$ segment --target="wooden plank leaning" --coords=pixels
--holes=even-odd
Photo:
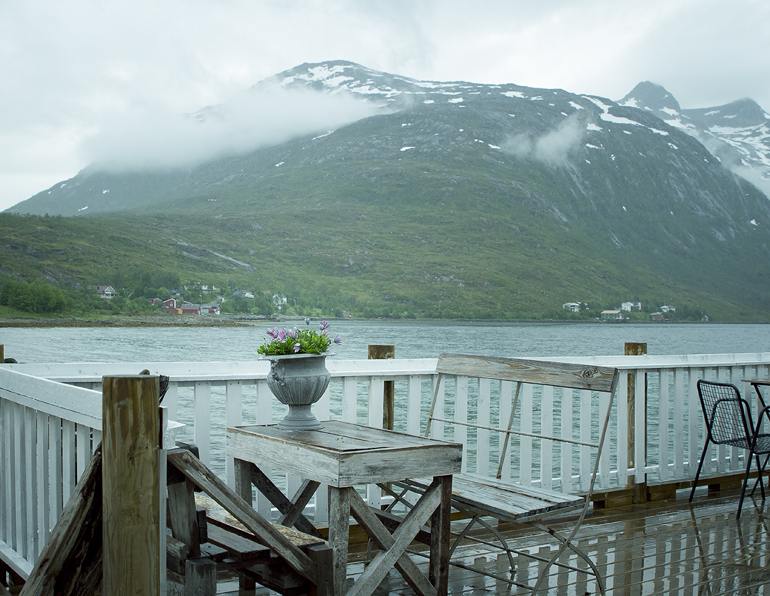
[[[53,594],[64,596],[84,595],[95,596],[102,593],[102,550],[101,546],[102,500],[101,476],[102,470],[102,454],[99,446],[66,505],[21,592],[21,596],[46,596]]]

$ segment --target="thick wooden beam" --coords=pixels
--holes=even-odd
[[[159,474],[160,444],[160,429],[158,410],[159,380],[158,376],[139,375],[103,377],[103,491],[104,595],[109,596],[121,594],[142,594],[146,596],[160,596],[162,577],[165,573],[166,552],[160,553],[161,542],[160,481]]]

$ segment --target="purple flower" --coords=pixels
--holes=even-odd
[[[342,345],[342,341],[340,335],[338,335],[340,334],[336,335],[333,341],[334,341],[334,343],[341,346]]]
[[[268,329],[266,333],[268,337],[272,340],[274,340],[278,335],[278,328],[274,328],[272,329]]]
[[[292,330],[294,331],[289,331],[287,334],[287,336],[293,339],[296,338],[296,330]]]
[[[325,321],[321,321],[320,323],[320,327],[322,330],[326,330],[329,326],[329,323]]]
[[[295,343],[293,347],[293,351],[296,353],[298,353],[300,351],[301,347],[299,343]]]
[[[281,329],[276,336],[278,340],[282,342],[285,341],[286,337],[286,329]]]

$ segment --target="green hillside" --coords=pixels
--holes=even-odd
[[[624,300],[641,300],[646,309],[664,304],[676,305],[680,313],[703,312],[712,320],[767,321],[767,295],[751,294],[754,272],[730,271],[730,283],[712,283],[714,270],[727,277],[731,255],[712,261],[712,272],[699,265],[681,268],[687,258],[674,260],[650,254],[639,260],[627,251],[608,248],[585,232],[534,226],[518,227],[513,220],[483,218],[483,210],[460,218],[437,216],[422,222],[411,212],[394,222],[394,211],[360,204],[354,213],[307,208],[299,212],[278,212],[269,217],[207,215],[142,217],[123,215],[76,218],[0,215],[3,273],[29,279],[40,278],[61,284],[112,285],[124,292],[144,273],[177,275],[184,286],[200,284],[285,294],[300,313],[334,314],[346,309],[354,316],[473,318],[554,318],[570,316],[560,306],[567,301],[587,302],[591,309],[584,316],[597,316],[601,309],[616,307]]]

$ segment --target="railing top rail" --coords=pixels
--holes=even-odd
[[[755,353],[696,354],[674,355],[652,355],[573,357],[554,357],[546,359],[555,362],[587,364],[612,367],[623,370],[642,369],[705,368],[770,365],[770,352],[757,352]],[[539,358],[531,358],[535,360],[546,360]]]
[[[149,362],[127,363],[51,363],[7,364],[3,368],[34,376],[64,382],[100,382],[103,376],[130,374],[137,374],[146,368],[151,374],[160,374],[169,376],[172,382],[188,382],[205,381],[222,382],[244,380],[265,379],[270,369],[269,361],[265,360],[236,362]],[[348,377],[431,375],[436,373],[436,358],[419,359],[351,360],[339,360],[327,359],[326,365],[333,378]]]
[[[0,397],[44,413],[84,425],[97,430],[102,430],[102,401],[101,392],[80,388],[6,369],[6,367],[0,367]]]
[[[229,381],[251,381],[265,379],[269,371],[269,362],[265,360],[232,362],[149,362],[115,363],[95,362],[6,364],[1,368],[32,376],[62,382],[78,383],[99,382],[103,376],[129,374],[137,374],[145,368],[152,374],[168,375],[174,383],[207,381],[224,384]],[[529,357],[530,360],[609,367],[625,370],[642,370],[770,365],[770,352],[749,353],[668,355],[555,357]],[[382,376],[386,378],[437,374],[437,358],[412,359],[356,360],[341,360],[327,359],[327,367],[333,378]]]

